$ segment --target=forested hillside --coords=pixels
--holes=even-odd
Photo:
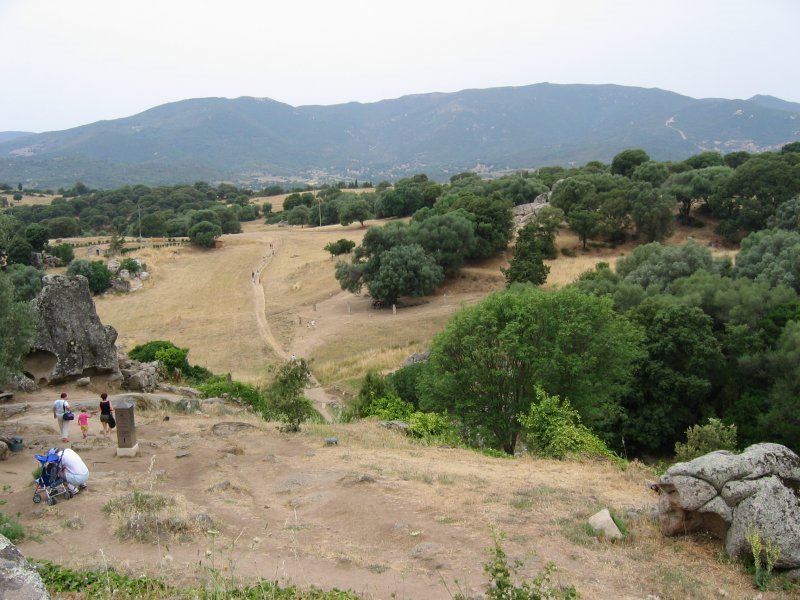
[[[473,167],[489,172],[536,168],[545,165],[577,165],[593,160],[608,161],[625,147],[641,147],[658,160],[680,160],[704,150],[761,152],[798,140],[798,106],[775,98],[757,97],[750,100],[696,99],[662,90],[609,85],[560,85],[543,83],[529,86],[414,95],[372,103],[295,107],[268,99],[248,98],[228,99],[216,98],[194,99],[163,105],[124,119],[103,121],[67,130],[22,137],[0,143],[0,180],[20,182],[29,187],[60,187],[80,180],[93,187],[111,188],[126,184],[172,184],[196,181],[229,181],[254,187],[274,180],[323,183],[342,179],[395,179],[423,172],[439,182]]]

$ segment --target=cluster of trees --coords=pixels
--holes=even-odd
[[[442,194],[429,205],[418,206],[409,225],[402,221],[394,221],[383,227],[372,227],[366,233],[361,244],[356,247],[351,262],[339,261],[336,266],[336,277],[343,289],[357,293],[366,285],[372,298],[387,304],[395,303],[399,297],[432,294],[445,278],[457,275],[465,260],[486,258],[506,248],[512,235],[513,221],[511,213],[511,203],[495,193],[488,197],[482,197],[466,190]]]
[[[689,428],[715,418],[728,426],[735,425],[742,445],[764,441],[781,443],[800,450],[800,421],[797,416],[800,387],[800,231],[764,230],[746,238],[737,262],[713,259],[709,249],[692,243],[672,248],[651,242],[618,261],[615,270],[603,263],[563,289],[547,292],[530,285],[518,284],[456,314],[432,344],[430,361],[402,369],[391,376],[398,396],[413,407],[456,417],[462,438],[475,445],[512,452],[525,428],[524,417],[542,398],[538,391],[567,400],[587,426],[611,447],[632,456],[669,454]]]
[[[77,183],[75,190],[66,190],[49,205],[14,206],[6,212],[24,225],[39,224],[46,228],[50,239],[90,235],[117,233],[121,235],[151,237],[188,237],[192,227],[203,221],[216,225],[221,233],[235,233],[241,230],[240,222],[254,220],[260,216],[260,207],[249,202],[253,192],[224,183],[214,186],[199,182],[192,185],[164,186],[151,188],[143,185],[127,186],[113,190],[103,191],[91,190]],[[204,210],[202,221],[194,215]]]

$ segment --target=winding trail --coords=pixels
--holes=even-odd
[[[251,281],[254,293],[254,305],[259,332],[263,340],[280,359],[287,360],[291,357],[281,346],[273,334],[266,317],[266,297],[261,282],[262,274],[277,250],[277,240],[270,243],[270,253],[264,257],[259,265],[253,272]],[[316,379],[313,374],[309,372],[308,382],[304,394],[313,401],[315,410],[321,414],[325,421],[329,422],[333,420],[328,405],[336,400],[328,395]]]
[[[687,135],[680,129],[674,125],[675,119],[674,115],[668,119],[665,123],[665,127],[672,129],[677,132],[683,140],[688,140]]]

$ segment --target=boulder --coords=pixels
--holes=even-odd
[[[26,373],[32,374],[35,381],[57,382],[94,373],[112,373],[119,369],[115,344],[117,333],[113,327],[103,325],[97,315],[86,278],[81,276],[44,275],[42,289],[32,303],[38,318],[38,329],[31,351],[24,359]]]
[[[119,361],[120,371],[122,378],[122,387],[127,390],[141,392],[154,392],[159,386],[159,381],[162,376],[162,369],[161,364],[157,361],[144,363],[133,360],[123,355],[119,355]]]
[[[591,528],[596,532],[601,534],[606,538],[615,540],[623,538],[623,535],[614,521],[609,510],[605,508],[590,517],[588,522]]]
[[[38,391],[39,387],[35,381],[23,375],[12,375],[7,382],[7,387],[21,392],[32,393]]]
[[[0,405],[0,420],[5,420],[14,417],[23,413],[29,409],[30,405],[26,403],[5,403]]]
[[[750,528],[755,528],[763,541],[769,540],[780,549],[780,556],[775,567],[788,569],[800,567],[800,457],[783,445],[766,443],[750,446],[740,454],[723,451],[712,452],[689,462],[676,464],[669,468],[656,485],[661,495],[659,502],[659,521],[664,535],[679,535],[700,530],[709,531],[725,541],[726,550],[730,555],[742,558],[749,555],[750,549],[746,536]]]
[[[421,362],[425,362],[429,359],[430,355],[430,351],[426,351],[419,353],[415,353],[406,358],[401,367],[405,367]]]
[[[9,446],[4,441],[0,441],[0,461],[8,460],[7,459],[9,454]]]
[[[29,564],[25,558],[9,539],[0,534],[0,598],[6,598],[18,600],[49,600],[50,597],[38,572]]]
[[[85,387],[91,384],[91,378],[89,377],[81,377],[76,380],[76,385],[80,387]]]

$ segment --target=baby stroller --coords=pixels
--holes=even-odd
[[[47,504],[52,506],[56,503],[56,496],[62,496],[66,499],[70,499],[73,495],[68,489],[66,480],[60,477],[61,465],[61,457],[54,450],[56,449],[50,449],[47,455],[33,455],[41,465],[42,469],[40,477],[36,479],[36,488],[33,498],[33,502],[37,504],[44,498]]]

